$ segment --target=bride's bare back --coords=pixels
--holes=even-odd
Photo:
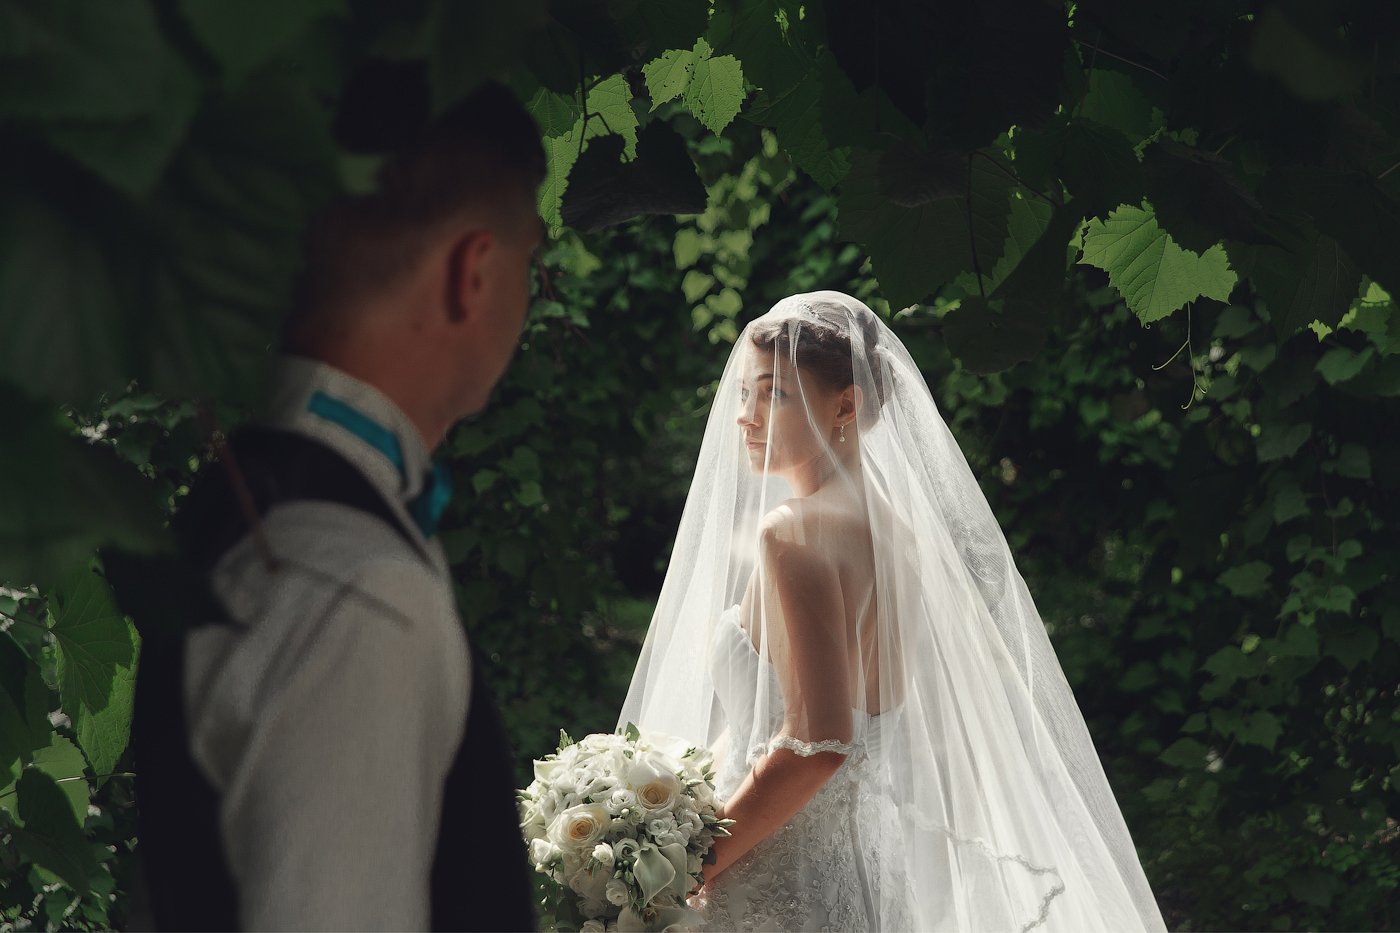
[[[870,510],[865,498],[833,482],[807,497],[790,499],[767,514],[760,526],[760,564],[747,586],[741,606],[741,623],[759,655],[767,655],[790,697],[790,687],[797,689],[793,638],[825,637],[825,633],[790,624],[783,607],[804,594],[793,591],[810,588],[811,582],[804,572],[826,573],[840,598],[825,608],[844,637],[847,682],[851,708],[875,715],[899,701],[883,691],[896,685],[881,683],[880,662],[882,648],[889,652],[895,645],[882,644],[882,638],[895,639],[894,633],[882,636],[878,624],[879,615]],[[799,554],[800,572],[783,572],[794,562],[781,559]]]

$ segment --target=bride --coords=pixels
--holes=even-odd
[[[892,333],[859,299],[829,291],[787,297],[743,331],[720,380],[668,573],[620,720],[710,746],[718,756],[717,792],[734,834],[715,845],[705,887],[692,900],[715,930],[1163,930],[1164,925],[1087,730],[1000,529],[912,359]]]

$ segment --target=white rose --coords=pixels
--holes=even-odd
[[[627,777],[628,783],[636,792],[638,800],[646,809],[653,811],[666,810],[673,806],[681,789],[681,783],[674,773],[665,771],[650,762],[639,762],[630,769]]]
[[[605,870],[611,871],[615,862],[615,858],[613,850],[611,846],[604,842],[600,842],[594,848],[592,857],[599,862],[600,866]]]
[[[585,804],[571,807],[558,814],[551,823],[549,829],[549,840],[562,849],[582,850],[590,849],[599,842],[609,826],[609,817],[604,808],[596,804]]]
[[[584,922],[579,929],[579,933],[606,933],[606,927],[605,923],[597,919],[591,919]]]
[[[630,898],[630,894],[626,883],[617,879],[612,879],[607,882],[605,889],[605,896],[609,903],[616,906],[620,906],[626,904]]]

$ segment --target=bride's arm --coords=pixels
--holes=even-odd
[[[735,821],[730,836],[716,841],[713,866],[707,869],[707,878],[716,876],[763,839],[777,831],[801,810],[843,764],[845,751],[818,751],[817,743],[850,744],[853,730],[843,602],[836,568],[827,557],[802,543],[804,538],[777,524],[764,530],[762,559],[781,608],[789,661],[777,668],[786,701],[783,732],[775,746],[759,760],[719,815]]]

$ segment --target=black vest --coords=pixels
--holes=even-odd
[[[154,921],[160,930],[239,929],[238,900],[220,840],[217,794],[195,764],[188,743],[183,701],[183,618],[236,625],[209,590],[208,574],[223,553],[247,533],[247,523],[223,464],[214,464],[203,475],[173,521],[181,552],[176,558],[151,561],[106,554],[105,563],[122,606],[137,621],[143,640],[137,683],[133,727],[139,835]],[[439,836],[431,876],[431,921],[434,930],[534,930],[532,884],[518,822],[512,759],[496,707],[474,653],[470,705],[464,736],[445,784]],[[313,500],[341,503],[379,517],[412,544],[412,536],[362,473],[329,448],[302,435],[266,428],[248,428],[234,434],[229,444],[259,516],[282,502]]]

